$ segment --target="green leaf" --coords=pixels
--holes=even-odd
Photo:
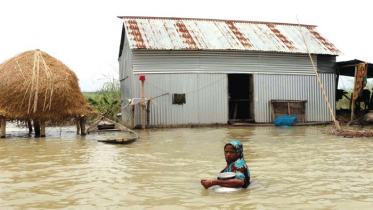
[[[96,101],[91,98],[86,99],[88,100],[88,103],[94,106],[97,106],[98,104]]]
[[[110,104],[106,98],[107,97],[103,97],[103,101],[107,104]]]

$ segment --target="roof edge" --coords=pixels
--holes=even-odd
[[[269,24],[284,25],[288,25],[299,26],[299,25],[307,27],[317,27],[317,25],[309,25],[305,24],[289,23],[273,22],[257,21],[253,21],[237,20],[233,20],[217,19],[199,18],[190,18],[172,17],[163,17],[145,16],[117,16],[118,18],[123,19],[165,19],[184,20],[191,20],[210,21],[224,21],[237,22],[246,23],[265,24]]]
[[[339,56],[343,54],[343,53],[337,54],[339,53],[319,53],[309,52],[311,53],[305,52],[299,52],[301,51],[295,52],[278,51],[272,50],[258,50],[238,49],[183,49],[165,49],[167,48],[160,49],[162,48],[155,49],[139,48],[133,47],[129,47],[130,50],[149,51],[210,51],[229,52],[256,52],[273,53],[277,53],[296,54],[302,54],[309,55],[307,54],[316,55],[322,55]]]

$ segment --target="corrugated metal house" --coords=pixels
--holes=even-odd
[[[279,23],[181,18],[136,17],[121,16],[124,22],[119,56],[121,91],[124,107],[122,112],[123,120],[127,120],[131,114],[131,107],[127,106],[128,99],[141,98],[141,83],[138,78],[142,74],[146,75],[145,88],[145,97],[153,97],[166,93],[170,94],[158,98],[150,105],[149,120],[149,126],[167,126],[197,124],[225,124],[229,121],[241,120],[262,123],[271,122],[271,100],[292,100],[307,101],[305,105],[305,118],[306,122],[325,121],[332,121],[328,108],[319,85],[306,48],[302,38],[301,28],[303,32],[315,65],[325,89],[332,107],[335,113],[335,104],[336,74],[335,70],[336,56],[342,53],[337,48],[316,31],[316,26]],[[141,112],[138,105],[133,116],[135,125],[141,125]]]

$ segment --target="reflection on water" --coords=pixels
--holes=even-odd
[[[76,136],[73,128],[49,130],[47,138],[23,138],[19,132],[11,132],[11,137],[0,140],[0,209],[49,209],[56,208],[81,209],[244,209],[370,209],[373,202],[373,138],[348,139],[327,134],[328,127],[224,127],[222,128],[195,128],[165,129],[138,131],[140,138],[131,145],[113,145],[97,142],[97,140],[112,137],[121,137],[127,133],[101,133],[88,135],[84,137]],[[233,138],[243,142],[246,161],[250,168],[253,182],[248,189],[232,194],[219,194],[203,188],[200,184],[200,178],[214,178],[225,165],[223,150],[224,143]]]

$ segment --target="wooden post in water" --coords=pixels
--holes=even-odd
[[[146,114],[147,112],[146,118],[147,124],[147,128],[149,128],[150,120],[150,100],[147,101]]]
[[[133,104],[131,112],[131,126],[134,127],[135,127],[135,123],[134,119],[135,113],[135,107]]]
[[[45,120],[41,120],[40,122],[41,128],[41,133],[40,137],[45,137]]]
[[[81,134],[82,136],[86,135],[85,126],[85,117],[83,114],[80,119]]]
[[[33,130],[31,120],[27,120],[27,125],[29,130],[29,134],[31,134]]]
[[[76,126],[77,130],[76,134],[79,135],[80,133],[80,121],[78,116],[76,119]]]
[[[145,129],[146,114],[145,107],[146,109],[145,96],[145,89],[144,87],[145,75],[140,75],[139,81],[140,79],[141,83],[141,87],[142,91],[141,97],[142,97],[141,103],[142,113],[142,129]]]
[[[357,65],[355,65],[355,69],[354,80],[353,92],[351,100],[351,121],[353,120],[355,116],[354,117],[355,107],[355,99],[354,101],[355,93],[356,86],[357,70]]]
[[[40,121],[38,120],[33,120],[34,125],[35,137],[40,137]]]
[[[7,137],[6,136],[6,120],[5,116],[0,116],[1,120],[1,133],[0,137],[3,138]]]

